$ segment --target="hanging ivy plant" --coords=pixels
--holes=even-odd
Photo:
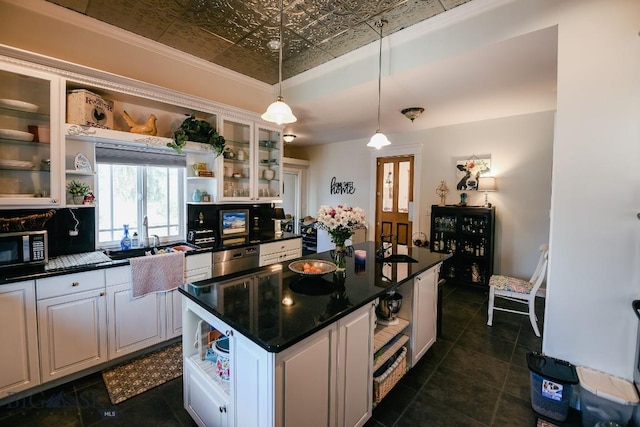
[[[180,154],[187,141],[203,143],[210,145],[215,153],[217,158],[224,151],[225,143],[225,138],[219,134],[211,124],[203,120],[197,119],[193,115],[189,115],[174,133],[173,137],[174,141],[167,144],[168,147],[172,148]]]

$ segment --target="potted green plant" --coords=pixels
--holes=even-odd
[[[225,143],[225,138],[219,134],[211,124],[203,120],[197,119],[193,115],[189,115],[174,133],[173,137],[174,141],[167,144],[168,147],[172,148],[180,154],[187,141],[198,142],[208,144],[216,154],[216,158],[224,151]]]
[[[71,194],[74,204],[82,204],[84,201],[84,197],[90,193],[91,189],[89,185],[83,182],[76,180],[72,180],[67,183],[66,189],[68,193]]]

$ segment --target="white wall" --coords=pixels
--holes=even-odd
[[[566,1],[574,7],[564,10],[556,17],[559,24],[558,98],[554,159],[548,299],[545,322],[548,326],[543,343],[543,350],[558,357],[628,378],[632,377],[638,322],[631,310],[631,300],[640,295],[638,240],[639,224],[635,214],[640,210],[640,189],[636,165],[640,159],[640,13],[640,3],[636,0],[598,1]]]
[[[443,178],[451,191],[447,199],[448,204],[458,203],[460,192],[455,190],[455,163],[457,159],[465,159],[474,154],[478,156],[491,155],[493,173],[497,178],[498,191],[489,195],[491,201],[496,208],[497,227],[496,234],[496,272],[527,278],[531,275],[538,259],[538,246],[549,240],[549,214],[551,199],[551,173],[554,112],[546,112],[438,128],[390,136],[394,147],[405,146],[407,151],[418,145],[422,164],[415,164],[419,170],[418,183],[414,199],[420,206],[414,225],[414,232],[421,231],[429,235],[430,213],[431,205],[440,202],[435,190]],[[365,208],[372,205],[375,186],[375,176],[370,164],[370,156],[386,156],[387,150],[371,151],[363,139],[324,146],[308,147],[305,155],[313,159],[310,169],[310,203],[316,211],[321,204],[351,204]],[[333,175],[343,178],[352,176],[357,189],[354,196],[330,196],[327,185]],[[484,193],[469,192],[468,205],[483,205]],[[373,227],[373,211],[368,211],[369,227]]]
[[[636,0],[516,0],[502,4],[490,12],[474,17],[459,25],[452,37],[445,37],[451,29],[436,30],[430,35],[431,40],[451,42],[451,53],[557,25],[558,30],[558,64],[557,109],[553,150],[550,256],[543,351],[549,355],[630,379],[633,371],[638,323],[630,307],[631,300],[640,297],[639,226],[636,215],[640,208],[640,188],[636,166],[640,159],[640,2]],[[332,169],[356,176],[360,185],[369,178],[363,173],[344,169],[349,161],[343,156]],[[311,152],[325,168],[331,164],[331,158],[319,148]],[[353,163],[364,161],[350,144],[342,144]],[[505,205],[501,194],[492,195],[499,207]],[[330,172],[316,170],[317,177],[325,180]],[[530,194],[523,194],[521,203],[528,203]],[[367,203],[358,196],[357,203]]]

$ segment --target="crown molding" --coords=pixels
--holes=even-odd
[[[247,76],[165,45],[76,12],[43,0],[0,0],[0,3],[4,2],[59,21],[99,34],[104,35],[130,45],[146,50],[174,61],[178,61],[208,72],[265,92],[274,92],[274,86]]]

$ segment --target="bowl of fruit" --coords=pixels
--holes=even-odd
[[[320,276],[325,274],[330,273],[335,271],[337,267],[333,262],[322,260],[305,259],[296,261],[289,264],[289,269],[294,272],[301,275],[308,276]]]

